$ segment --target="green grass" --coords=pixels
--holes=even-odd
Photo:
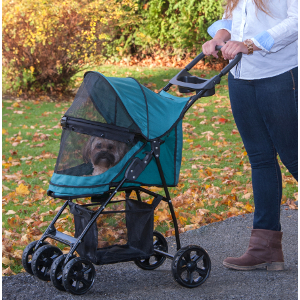
[[[226,76],[217,87],[215,96],[199,99],[183,118],[184,134],[183,158],[179,186],[170,190],[181,231],[199,227],[205,224],[222,220],[228,217],[253,212],[253,196],[251,192],[251,174],[249,161],[231,113],[227,85]],[[53,217],[55,209],[62,205],[63,201],[46,196],[46,192],[55,164],[59,149],[61,129],[58,122],[72,102],[23,101],[3,100],[2,120],[3,134],[2,140],[3,150],[3,206],[2,215],[3,241],[3,257],[8,258],[3,265],[4,269],[9,266],[16,274],[22,269],[20,261],[22,251],[29,242],[39,238]],[[120,67],[112,66],[91,67],[106,76],[121,77],[131,76],[155,91],[160,90],[180,70],[172,68]],[[167,205],[161,202],[155,214],[155,228],[166,235],[172,234],[172,224]],[[280,163],[284,179],[283,200],[293,199],[298,187],[284,166]],[[66,212],[58,226],[59,230],[74,232],[72,215]],[[198,76],[203,75],[208,79],[218,72],[206,70],[193,72]],[[77,88],[82,81],[83,72],[76,76]],[[114,220],[107,219],[108,226],[114,225]],[[170,92],[176,95],[177,90],[172,87]],[[160,188],[151,189],[162,192]],[[59,245],[63,249],[65,245]]]

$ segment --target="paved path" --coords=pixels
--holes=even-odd
[[[24,273],[9,277],[2,277],[2,299],[33,300],[52,299],[50,300],[108,299],[117,300],[121,299],[166,300],[182,300],[187,299],[220,300],[235,299],[242,300],[258,299],[269,300],[294,300],[298,299],[298,259],[298,210],[286,210],[283,206],[282,212],[283,248],[285,259],[285,271],[273,272],[263,270],[247,271],[243,272],[226,269],[222,265],[222,260],[228,256],[242,255],[247,247],[252,225],[252,214],[244,216],[233,217],[221,222],[208,225],[196,230],[189,231],[180,235],[182,246],[193,244],[199,245],[208,251],[212,262],[211,275],[204,284],[197,288],[189,289],[182,287],[174,281],[171,271],[171,261],[167,260],[162,266],[153,271],[145,271],[139,268],[132,262],[101,266],[96,266],[97,275],[94,286],[85,296],[76,296],[56,290],[50,282],[44,282]],[[170,253],[174,254],[176,249],[174,237],[168,238]]]

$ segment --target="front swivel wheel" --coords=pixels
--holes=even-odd
[[[53,262],[56,258],[63,254],[61,250],[57,247],[56,247],[49,244],[43,246],[35,251],[33,256],[31,265],[33,273],[35,276],[44,281],[50,281],[50,269]]]
[[[58,290],[65,291],[65,290],[62,279],[63,269],[64,262],[67,256],[67,253],[56,258],[53,262],[51,266],[50,274],[50,278],[52,283]],[[77,256],[72,255],[70,259],[70,260],[76,257]]]
[[[22,264],[26,272],[32,275],[33,275],[32,266],[32,260],[34,253],[37,249],[35,248],[38,241],[34,241],[27,245],[23,252],[22,257]],[[49,243],[45,242],[42,242],[40,246],[41,247]]]
[[[172,262],[172,271],[174,279],[181,285],[185,287],[192,288],[196,287],[204,283],[209,276],[211,268],[211,262],[208,253],[202,248],[196,245],[189,245],[189,246],[181,248],[175,255]]]

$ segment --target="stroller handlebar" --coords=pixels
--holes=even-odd
[[[169,81],[168,85],[163,88],[164,91],[168,91],[171,86],[175,85],[179,86],[179,92],[184,93],[188,93],[194,91],[198,94],[193,97],[197,96],[197,99],[203,96],[210,96],[214,94],[214,86],[219,83],[220,83],[221,77],[227,74],[240,60],[242,56],[242,53],[238,53],[232,61],[225,67],[221,70],[219,74],[210,79],[206,79],[191,75],[188,71],[196,65],[199,61],[206,56],[202,52],[195,58],[182,70]],[[220,50],[223,46],[216,46],[216,50]]]
[[[238,53],[234,59],[224,68],[222,70],[220,73],[223,75],[227,74],[240,60],[242,56],[242,53]],[[202,51],[198,56],[191,61],[185,68],[188,71],[194,67],[197,63],[205,57],[205,53],[204,55]],[[218,51],[221,50],[222,46],[217,45],[215,49]]]

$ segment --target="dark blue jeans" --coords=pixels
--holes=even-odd
[[[277,158],[277,153],[283,163],[296,180],[298,180],[298,116],[297,112],[298,108],[298,67],[280,75],[268,78],[255,80],[247,80],[235,79],[230,72],[228,78],[229,92],[232,110],[234,118],[248,155],[252,171],[252,180],[255,208],[253,226],[254,229],[265,229],[279,231],[281,230],[280,219],[280,207],[282,195],[282,179],[280,167]]]

